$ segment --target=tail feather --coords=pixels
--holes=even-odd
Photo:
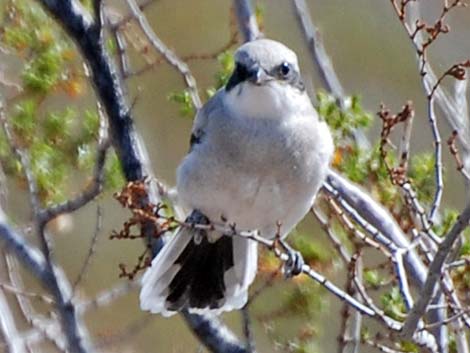
[[[210,243],[205,236],[200,243],[190,242],[178,258],[175,263],[181,265],[180,269],[171,282],[169,286],[169,293],[167,300],[173,310],[180,310],[186,306],[190,308],[201,309],[208,307],[213,308],[220,307],[219,303],[224,297],[226,287],[224,281],[224,273],[233,266],[233,252],[232,239],[228,237],[221,237],[216,242]]]
[[[142,279],[142,287],[140,298],[142,309],[168,316],[187,308],[191,312],[204,312],[210,310],[216,313],[240,308],[247,302],[247,291],[256,274],[257,262],[256,243],[251,240],[222,236],[213,243],[205,235],[195,234],[197,230],[182,229],[175,235],[156,257]]]

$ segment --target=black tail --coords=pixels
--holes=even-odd
[[[168,310],[179,311],[185,308],[190,308],[201,309],[205,308],[214,309],[221,307],[224,303],[225,286],[224,279],[225,272],[234,266],[232,237],[223,236],[214,242],[210,242],[206,236],[198,234],[188,244],[174,263],[181,266],[169,286],[169,294],[166,299]]]

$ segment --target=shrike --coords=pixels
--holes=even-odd
[[[190,151],[177,169],[177,187],[179,199],[186,209],[192,211],[186,221],[196,223],[221,222],[235,223],[238,230],[259,230],[261,236],[273,239],[278,231],[278,223],[283,237],[302,219],[312,205],[316,195],[326,176],[333,151],[333,142],[327,125],[320,120],[304,88],[300,75],[296,54],[281,43],[266,38],[243,44],[235,53],[236,67],[226,86],[218,91],[197,114],[192,131]],[[242,308],[247,301],[249,285],[253,282],[257,269],[257,245],[254,241],[234,236],[226,236],[215,231],[208,232],[182,227],[163,248],[143,277],[140,301],[142,309],[168,316],[185,309],[198,313],[210,311],[216,313]],[[300,271],[292,268],[287,271]]]

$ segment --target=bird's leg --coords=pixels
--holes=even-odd
[[[210,220],[203,214],[199,211],[195,210],[187,217],[186,222],[192,224],[201,224],[205,225],[210,224]],[[201,229],[195,229],[194,232],[193,239],[194,243],[198,245],[202,242],[203,238],[207,238],[207,233],[205,230]]]
[[[283,250],[288,256],[288,260],[284,263],[283,270],[284,275],[287,279],[298,275],[302,273],[302,270],[304,263],[303,257],[299,251],[295,250],[291,247],[283,240],[280,238],[276,239]]]

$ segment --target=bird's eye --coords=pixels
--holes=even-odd
[[[285,62],[283,62],[279,67],[279,73],[281,77],[286,77],[290,74],[291,70],[291,65],[289,63]]]

